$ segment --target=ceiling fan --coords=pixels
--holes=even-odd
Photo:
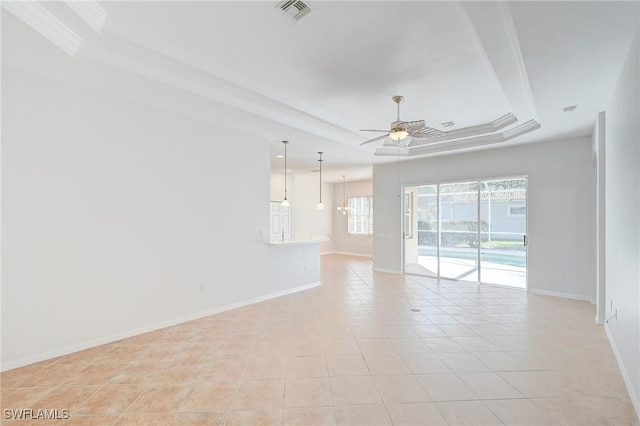
[[[359,144],[363,145],[385,139],[390,138],[394,146],[401,148],[409,146],[414,139],[445,136],[448,133],[429,127],[427,127],[424,120],[412,121],[404,121],[400,120],[400,104],[404,98],[403,96],[393,96],[393,100],[397,105],[397,119],[390,124],[390,130],[382,130],[364,129],[360,131],[375,132],[382,132],[386,134],[374,138]]]

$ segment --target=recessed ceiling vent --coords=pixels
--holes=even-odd
[[[300,19],[308,14],[311,10],[309,6],[305,3],[299,0],[284,0],[277,5],[277,7],[289,16],[296,20],[300,20]]]

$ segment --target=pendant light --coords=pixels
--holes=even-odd
[[[348,213],[349,208],[347,207],[346,202],[346,176],[342,174],[343,180],[343,202],[342,206],[337,207],[337,209],[338,213],[343,215]]]
[[[285,207],[289,207],[290,203],[287,198],[287,147],[288,141],[281,141],[284,145],[284,198],[281,204],[281,206]]]
[[[318,211],[319,210],[323,210],[325,207],[322,201],[322,156],[323,152],[318,152],[319,156],[318,163],[319,161],[319,202],[317,206]]]

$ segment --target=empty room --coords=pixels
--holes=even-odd
[[[4,1],[0,3],[1,45],[1,248],[0,423],[41,425],[640,425],[640,1],[94,1]]]

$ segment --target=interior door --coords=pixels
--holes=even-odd
[[[275,201],[270,203],[270,241],[274,242],[291,241],[292,227],[291,206],[282,206],[280,202]]]

